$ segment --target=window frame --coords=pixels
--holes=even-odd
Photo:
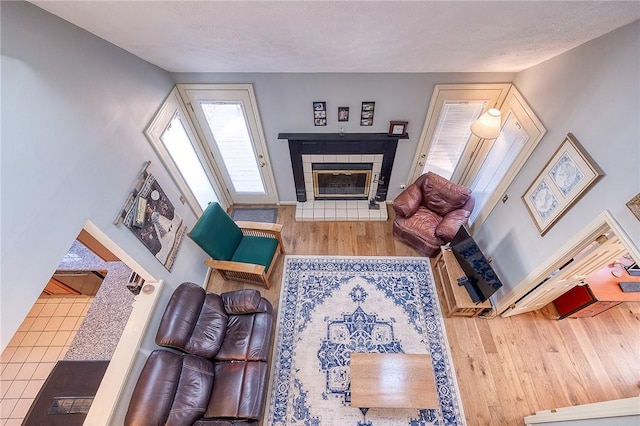
[[[511,114],[515,115],[520,123],[525,121],[532,132],[529,140],[494,191],[485,203],[469,229],[472,235],[476,234],[500,200],[546,132],[545,128],[521,95],[512,83],[480,83],[476,84],[439,84],[435,85],[409,177],[407,185],[414,182],[421,174],[432,143],[434,133],[437,127],[444,103],[448,101],[463,101],[488,100],[484,113],[488,108],[497,108],[501,110],[503,119]],[[482,166],[493,144],[494,140],[481,139],[472,134],[461,156],[450,180],[461,185],[469,187]]]
[[[434,88],[416,152],[416,154],[407,184],[414,182],[422,173],[423,167],[429,152],[442,110],[443,105],[448,101],[488,101],[482,113],[491,108],[498,108],[504,100],[511,85],[510,83],[482,83],[480,84],[436,84]],[[469,163],[473,161],[480,139],[472,134],[453,173],[451,180],[458,183],[463,179]]]
[[[469,227],[472,234],[476,234],[499,202],[503,198],[511,184],[546,133],[546,129],[514,85],[512,85],[500,109],[503,125],[507,117],[513,115],[526,130],[530,137],[493,192],[488,198]],[[461,184],[469,187],[480,170],[496,139],[491,140],[484,140],[471,170]]]
[[[176,87],[174,87],[165,100],[152,120],[144,131],[145,136],[155,151],[184,198],[183,203],[186,202],[197,218],[202,215],[203,210],[193,192],[163,142],[161,138],[176,114],[180,119],[197,156],[219,202],[223,208],[227,209],[229,205],[215,175],[213,175],[211,167],[206,156],[203,152],[201,142],[193,128],[189,115]]]

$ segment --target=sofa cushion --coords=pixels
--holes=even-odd
[[[228,317],[221,297],[213,293],[208,293],[201,287],[193,283],[182,283],[174,292],[166,308],[156,335],[156,343],[162,346],[169,347],[207,358],[211,358],[215,356],[220,348],[224,339],[228,321]]]
[[[225,309],[228,314],[242,314],[255,312],[259,305],[261,298],[259,291],[252,289],[244,289],[242,290],[237,290],[221,294]]]
[[[149,356],[136,384],[125,418],[125,425],[191,425],[205,413],[209,402],[214,380],[214,367],[212,362],[198,356],[178,354],[164,350],[155,350]]]
[[[237,262],[261,265],[265,267],[265,272],[269,270],[270,265],[278,245],[278,240],[274,238],[255,236],[244,236],[238,246],[231,260]]]
[[[204,418],[230,418],[259,420],[265,396],[267,371],[267,362],[219,362],[214,365],[216,378]]]
[[[441,216],[444,216],[451,211],[462,207],[470,197],[471,190],[465,187],[452,182],[432,172],[427,172],[427,178],[422,181],[421,189],[422,193],[422,205],[428,209],[436,213]]]
[[[236,360],[257,361],[267,361],[270,350],[270,346],[273,324],[273,316],[270,309],[263,308],[269,312],[238,315],[229,315],[225,338],[220,349],[215,357],[215,361],[232,361]],[[264,299],[261,299],[261,305],[270,303]]]

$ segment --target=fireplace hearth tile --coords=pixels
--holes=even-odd
[[[296,212],[295,217],[296,221],[386,221],[388,216],[385,203],[382,203],[380,210],[369,210],[367,201],[359,200],[332,200],[330,201],[318,201],[300,202],[296,204]]]

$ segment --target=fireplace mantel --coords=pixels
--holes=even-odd
[[[379,201],[385,201],[387,197],[388,187],[396,151],[398,139],[407,139],[408,135],[398,136],[390,136],[385,133],[280,133],[277,138],[288,140],[296,191],[296,197],[299,202],[307,202],[302,155],[327,154],[331,155],[368,154],[383,154],[382,166],[378,180],[376,196]]]

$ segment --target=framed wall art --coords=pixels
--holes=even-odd
[[[338,107],[338,121],[341,122],[348,122],[349,120],[349,107]]]
[[[639,193],[628,202],[626,204],[627,206],[638,220],[640,221],[640,193]]]
[[[121,221],[163,265],[167,270],[171,271],[176,255],[186,231],[186,224],[176,211],[173,205],[154,177],[148,170],[151,161],[147,161],[121,211],[114,222],[117,226]]]
[[[406,135],[408,122],[406,121],[390,121],[390,124],[388,134],[390,136],[402,136]]]
[[[541,235],[545,234],[604,174],[600,168],[579,143],[573,134],[569,133],[563,141],[560,146],[521,198],[527,207],[529,212]]]
[[[375,102],[368,101],[366,102],[362,102],[361,118],[360,125],[363,126],[373,126],[374,111],[375,107]]]
[[[326,102],[313,101],[314,121],[314,126],[327,126],[327,119]]]

